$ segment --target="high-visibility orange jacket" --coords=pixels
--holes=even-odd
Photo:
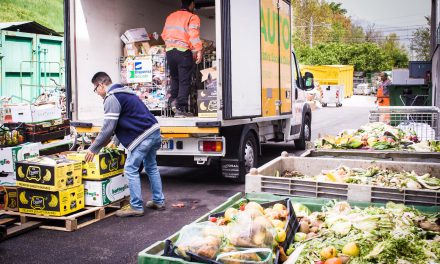
[[[167,48],[171,48],[188,49],[194,51],[199,51],[203,48],[201,39],[200,38],[200,18],[196,15],[186,10],[180,10],[171,14],[167,17],[165,25],[161,36],[164,40]]]

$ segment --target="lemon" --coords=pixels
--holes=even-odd
[[[355,256],[359,256],[360,252],[360,250],[356,243],[354,242],[350,242],[343,247],[342,252],[345,255],[357,257]]]
[[[285,225],[285,222],[284,222],[280,220],[275,219],[271,220],[272,224],[275,228],[279,228],[283,229]]]
[[[264,214],[264,210],[262,206],[259,204],[255,202],[250,202],[245,206],[245,210],[251,209],[255,209],[259,211],[263,214]]]
[[[285,241],[286,237],[286,232],[281,228],[276,228],[275,231],[276,229],[276,233],[275,240],[279,243],[281,243]]]
[[[323,248],[320,253],[322,259],[326,260],[328,259],[335,258],[337,256],[337,252],[338,253],[336,248],[332,246],[328,246],[330,247]]]

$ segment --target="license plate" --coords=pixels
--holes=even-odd
[[[172,139],[162,139],[161,150],[172,150],[174,147],[174,143]]]

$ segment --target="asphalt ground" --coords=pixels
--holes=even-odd
[[[160,167],[167,203],[167,209],[163,211],[146,210],[144,217],[124,218],[110,217],[73,232],[66,232],[37,229],[0,243],[0,264],[31,263],[136,263],[138,253],[158,240],[163,240],[177,231],[185,225],[190,223],[219,205],[236,193],[244,191],[244,185],[232,183],[220,177],[219,172],[214,169]],[[319,108],[313,112],[312,125],[312,140],[319,134],[334,134],[345,128],[356,128],[368,121],[368,112],[373,106],[374,98],[370,97],[357,96],[345,101],[343,107],[339,108],[333,107]],[[263,155],[258,162],[261,165],[280,155],[281,151],[287,151],[293,155],[301,153],[294,149],[293,144],[269,144],[263,146]],[[146,202],[151,197],[145,174],[142,179],[143,197]],[[184,203],[184,208],[174,208],[171,204]]]

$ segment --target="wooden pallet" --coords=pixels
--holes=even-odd
[[[100,207],[86,207],[82,209],[75,213],[65,216],[61,216],[59,217],[55,216],[37,215],[5,211],[7,212],[3,212],[12,216],[19,216],[20,218],[21,225],[31,222],[38,221],[45,221],[39,228],[45,229],[62,231],[71,232],[112,216],[121,208],[129,203],[128,197],[120,200],[106,206]]]
[[[43,221],[30,221],[24,224],[20,224],[20,218],[17,216],[12,216],[6,213],[2,212],[0,214],[0,241],[2,241],[18,235],[29,231],[37,228],[43,224]]]

